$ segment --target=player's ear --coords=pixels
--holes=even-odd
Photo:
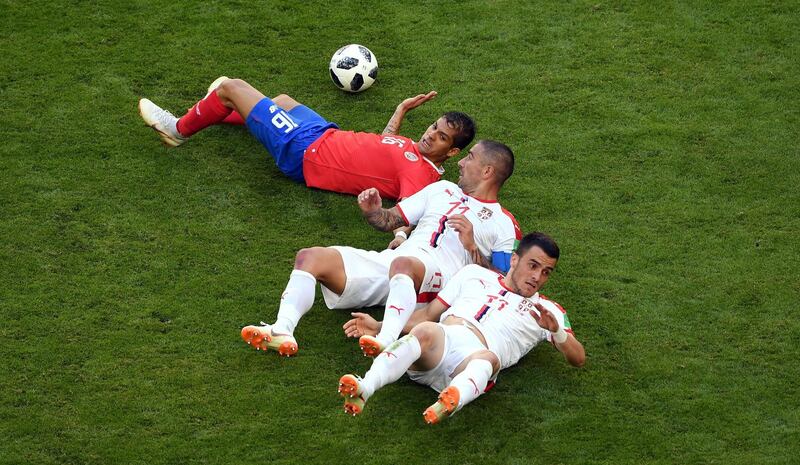
[[[461,151],[461,149],[457,147],[452,147],[446,154],[446,158],[449,159],[454,157],[458,155]]]
[[[488,164],[483,167],[482,172],[484,180],[485,179],[490,179],[494,177],[495,173],[495,168],[492,164]]]

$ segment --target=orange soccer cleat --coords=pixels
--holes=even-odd
[[[365,356],[370,357],[376,357],[384,351],[385,347],[378,339],[372,336],[368,335],[364,335],[359,338],[359,345],[361,349]]]
[[[298,346],[294,337],[290,335],[276,335],[272,333],[271,326],[261,322],[260,326],[251,325],[244,327],[241,331],[241,336],[244,341],[258,350],[266,350],[271,349],[276,351],[282,356],[290,357],[297,354],[298,350]]]
[[[363,391],[360,384],[360,378],[351,374],[346,374],[340,378],[338,388],[339,394],[343,396],[345,400],[344,405],[345,412],[350,415],[355,416],[362,412],[366,402],[363,396]]]
[[[427,408],[423,413],[423,416],[427,424],[435,424],[453,414],[458,407],[460,396],[458,389],[454,386],[449,386],[441,392],[436,403]]]

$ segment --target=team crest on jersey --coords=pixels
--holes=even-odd
[[[415,162],[419,160],[418,156],[415,153],[407,151],[405,153],[404,151],[405,158],[409,160],[410,161]]]
[[[483,207],[477,214],[478,218],[482,220],[488,220],[493,215],[493,211],[487,207]]]
[[[519,314],[528,313],[533,310],[534,306],[532,301],[528,299],[523,299],[518,306],[516,310]]]
[[[277,106],[275,105],[271,105],[269,108],[269,112],[271,113],[275,113],[277,109]]]

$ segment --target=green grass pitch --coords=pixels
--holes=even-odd
[[[797,1],[539,2],[497,1],[434,2],[132,1],[4,1],[0,6],[0,464],[160,464],[293,463],[568,464],[791,464],[800,456],[800,372],[798,368],[800,279],[800,5]],[[564,305],[589,357],[585,369],[570,369],[555,351],[544,345],[501,376],[496,388],[440,426],[425,426],[420,413],[435,399],[435,392],[404,379],[376,394],[358,419],[344,416],[335,383],[342,373],[366,371],[368,362],[339,330],[348,314],[326,310],[320,298],[297,330],[301,356],[288,360],[250,350],[237,335],[243,325],[273,318],[296,251],[305,246],[343,244],[379,249],[390,239],[362,221],[354,198],[308,189],[283,177],[258,143],[239,127],[210,128],[177,150],[164,149],[136,113],[137,99],[147,97],[179,114],[194,103],[213,79],[222,74],[246,79],[268,94],[288,93],[349,130],[381,131],[400,99],[434,89],[440,97],[410,114],[401,132],[415,139],[443,110],[465,110],[478,120],[480,137],[508,142],[517,155],[517,167],[501,198],[526,230],[549,231],[562,246],[562,261],[544,292]],[[377,84],[363,94],[348,95],[335,89],[326,72],[330,54],[345,43],[361,43],[373,49],[381,66]],[[458,169],[450,162],[445,178],[455,180]]]

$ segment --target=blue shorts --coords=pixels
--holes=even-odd
[[[270,99],[265,97],[252,109],[246,120],[246,125],[255,138],[270,152],[280,170],[289,177],[298,182],[304,182],[302,167],[304,152],[308,146],[322,136],[327,129],[339,127],[335,124],[327,121],[314,111],[305,106],[300,105],[287,112],[283,110]]]

